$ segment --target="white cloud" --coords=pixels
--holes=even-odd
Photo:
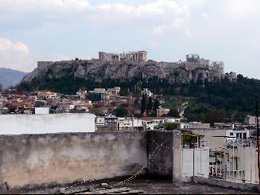
[[[11,40],[3,38],[0,38],[0,66],[7,67],[15,69],[21,69],[21,64],[23,67],[24,65],[23,70],[27,70],[31,69],[30,64],[30,54],[28,46],[24,43],[20,42],[12,42]],[[27,67],[25,66],[28,65]]]
[[[69,23],[75,23],[79,22],[83,24],[87,25],[88,21],[92,22],[96,25],[100,25],[125,26],[130,25],[142,29],[146,29],[152,32],[161,33],[168,30],[173,30],[182,28],[185,26],[185,22],[189,16],[189,6],[181,1],[163,0],[157,0],[139,4],[127,3],[112,3],[90,4],[88,0],[45,0],[41,1],[37,0],[0,0],[0,11],[1,13],[0,24],[7,22],[11,23],[13,28],[23,25],[24,28],[33,28],[41,26],[47,26],[45,27],[65,25]]]
[[[29,51],[28,46],[24,43],[20,42],[14,43],[12,42],[8,39],[0,38],[0,52],[7,52],[11,51],[12,52],[18,52],[26,55],[27,53],[28,55]]]
[[[105,23],[112,24],[114,23],[127,26],[130,28],[134,27],[145,28],[151,32],[158,33],[164,33],[164,32],[183,28],[185,26],[185,22],[189,16],[189,9],[187,5],[180,2],[168,0],[158,0],[138,5],[134,5],[119,3],[109,4],[105,4],[97,5],[96,13],[93,14],[94,21],[102,21]]]
[[[47,12],[54,11],[57,13],[59,13],[63,11],[72,11],[74,12],[83,11],[89,7],[89,4],[87,0],[1,0],[0,3],[2,9],[3,9],[7,8],[9,12],[13,12],[19,14],[24,14],[25,11],[34,12],[36,12],[40,10],[43,10]]]
[[[97,5],[97,8],[106,11],[120,12],[124,14],[130,14],[134,16],[142,17],[146,15],[162,15],[166,13],[167,12],[172,12],[179,14],[186,12],[185,8],[186,7],[174,1],[166,0],[155,0],[157,1],[149,2],[144,4],[138,5],[132,5],[120,3],[108,4],[103,4]]]
[[[75,22],[81,18],[89,8],[89,4],[87,0],[0,0],[0,11],[1,15],[0,20],[0,25],[4,28],[0,30],[0,32],[5,30],[4,29],[11,30],[27,30],[36,29],[40,27],[44,27],[49,28],[50,24],[55,25],[58,27],[62,27],[71,23]]]
[[[66,60],[70,60],[74,58],[69,55],[63,54],[43,54],[31,53],[27,44],[22,42],[14,42],[8,39],[0,37],[0,67],[5,67],[18,70],[25,71],[31,71],[36,67],[37,63],[37,61],[49,61],[47,60],[53,61]]]

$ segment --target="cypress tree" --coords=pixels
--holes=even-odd
[[[143,115],[146,109],[146,98],[144,94],[141,101],[141,115]]]
[[[160,104],[158,99],[156,99],[153,106],[153,110],[155,111],[159,108],[159,104]]]

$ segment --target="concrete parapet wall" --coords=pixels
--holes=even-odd
[[[172,151],[173,145],[173,132],[152,131],[148,131],[148,139],[147,143],[148,147],[148,152],[149,154],[148,159],[149,159],[150,156],[154,154],[154,157],[151,157],[151,160],[148,160],[148,170],[148,175],[153,176],[160,176],[172,178],[173,170],[173,149]]]
[[[143,167],[147,165],[147,149],[146,151],[147,136],[147,132],[115,132],[101,133],[72,133],[54,134],[32,135],[22,135],[0,136],[0,183],[6,182],[12,187],[19,187],[27,185],[36,185],[54,183],[69,183],[79,179],[88,180],[110,178],[131,175],[135,173]]]

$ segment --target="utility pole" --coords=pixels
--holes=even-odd
[[[259,127],[258,114],[259,116],[258,109],[258,96],[256,95],[256,114],[257,130],[257,140],[256,138],[257,142],[257,146],[258,162],[258,180],[259,180],[258,182],[260,186],[260,158],[259,143]]]

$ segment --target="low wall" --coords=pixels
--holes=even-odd
[[[143,167],[147,165],[147,132],[100,132],[98,133],[73,133],[53,134],[31,135],[24,135],[0,136],[0,183],[6,182],[12,187],[17,187],[30,184],[31,185],[55,183],[69,183],[79,179],[88,180],[110,178],[121,176],[127,176],[135,173]],[[169,167],[164,171],[168,173]],[[156,160],[161,163],[163,160]],[[163,153],[167,156],[169,153]],[[159,156],[163,157],[163,154]]]
[[[36,114],[30,115],[0,115],[0,135],[8,135],[13,134],[11,135],[30,134],[44,134],[48,133],[81,132],[95,132],[95,126],[94,119],[95,115],[87,113],[74,113],[72,114],[57,114],[35,115]]]

